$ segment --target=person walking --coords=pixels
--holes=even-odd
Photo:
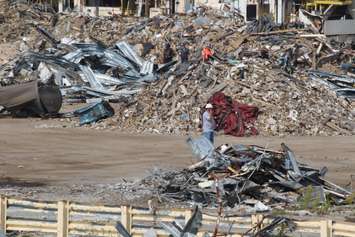
[[[216,127],[216,124],[213,115],[213,105],[209,103],[205,106],[206,111],[203,113],[202,124],[202,135],[206,137],[213,145],[214,142],[214,131]]]

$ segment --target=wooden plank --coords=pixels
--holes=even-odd
[[[249,229],[253,227],[254,226],[250,223],[244,223],[243,225],[243,223],[229,222],[222,221],[221,220],[220,225],[224,224],[225,225],[232,225],[233,223],[233,227],[238,228],[244,228]],[[203,225],[215,225],[216,223],[216,221],[211,221],[213,220],[208,221],[204,220],[202,222]]]
[[[295,222],[297,226],[297,227],[302,228],[320,228],[320,222],[318,221],[295,221]]]
[[[320,221],[320,237],[331,237],[331,233],[332,234],[330,227],[331,228],[332,223],[327,220],[324,220]]]
[[[223,221],[227,222],[242,223],[250,223],[252,222],[251,217],[223,217],[222,220]],[[209,215],[203,214],[203,220],[214,220],[214,222],[217,218],[215,216],[211,216]]]
[[[260,230],[260,226],[257,224],[259,224],[259,220],[257,216],[258,215],[252,215],[251,217],[252,225],[251,223],[252,228],[258,227],[256,229],[256,231],[259,231]]]
[[[333,237],[333,221],[331,220],[327,220],[328,225],[329,237]]]
[[[70,204],[70,210],[73,210],[78,212],[82,211],[83,212],[100,212],[115,213],[120,214],[121,212],[121,208],[119,207],[100,206],[93,206],[78,204]]]
[[[95,213],[91,213],[74,211],[70,211],[70,219],[71,219],[75,218],[73,217],[80,218],[81,221],[91,221],[100,218],[100,220],[103,219],[103,221],[116,221],[121,220],[121,216],[119,213],[119,215],[107,213],[101,213],[99,214]]]
[[[190,219],[191,218],[193,213],[191,209],[187,209],[185,212],[185,224],[187,224],[187,223]]]
[[[110,232],[117,233],[117,231],[114,225],[101,225],[90,223],[86,223],[70,222],[69,226],[68,224],[69,231],[75,230],[80,231],[85,231],[102,232]]]
[[[1,230],[0,230],[5,236],[6,234],[6,227],[7,211],[7,204],[8,202],[7,197],[1,196],[0,197],[0,226]]]
[[[31,227],[19,226],[21,227],[15,226],[8,226],[7,229],[9,231],[19,231],[26,232],[26,231],[30,232],[34,232],[51,233],[57,233],[57,230],[55,229],[45,229],[38,227]]]
[[[273,31],[267,32],[255,33],[251,33],[248,35],[253,36],[265,36],[278,34],[291,33],[296,33],[303,32],[304,30],[289,29],[287,30],[283,30]]]
[[[160,221],[171,222],[176,220],[178,219],[174,217],[162,216],[146,215],[132,215],[132,221]]]
[[[349,131],[342,128],[341,128],[334,123],[332,122],[327,122],[326,125],[334,130],[335,130],[339,132],[343,133],[347,135],[351,135],[353,134]]]
[[[296,228],[296,232],[309,233],[320,234],[320,230],[319,228],[317,229],[301,228]]]
[[[57,237],[68,237],[68,233],[69,215],[69,203],[66,201],[59,201],[58,204],[58,208],[57,227]]]
[[[20,206],[24,206],[36,208],[49,209],[57,209],[57,205],[58,204],[54,203],[38,202],[25,200],[12,199],[8,199],[8,206],[13,206],[11,205]]]
[[[163,209],[165,210],[155,210],[155,214],[158,215],[164,216],[177,217],[184,217],[185,215],[185,210],[181,211],[171,210],[167,210]],[[132,207],[131,210],[131,214],[134,215],[152,215],[151,211],[148,209],[139,209]]]
[[[111,237],[122,237],[119,234],[115,233],[103,232],[87,231],[82,231],[72,230],[68,233],[70,233],[70,235],[81,236],[94,236]]]
[[[354,237],[355,235],[355,233],[353,232],[349,232],[343,231],[337,230],[339,231],[333,231],[333,235],[336,236],[352,237]]]
[[[354,232],[355,234],[355,225],[352,223],[333,223],[332,228],[335,231],[339,231]]]
[[[131,235],[133,237],[144,237],[144,234],[140,234],[139,233]],[[161,237],[163,236],[158,236]]]
[[[132,228],[132,233],[131,233],[132,235],[139,234],[143,234],[149,229],[147,228]],[[161,235],[168,236],[169,234],[169,233],[163,230],[159,229],[155,229],[155,230],[157,234],[157,235]]]
[[[16,219],[12,218],[7,220],[7,227],[29,227],[47,229],[51,229],[56,230],[57,226],[57,223],[50,222],[46,221],[40,221],[28,220]]]
[[[34,209],[30,207],[21,207],[15,206],[17,207],[12,206],[12,207],[7,208],[7,213],[12,213],[17,211],[20,210],[23,212],[36,213],[47,214],[51,214],[55,215],[57,214],[57,210],[40,209]]]
[[[131,207],[125,206],[121,206],[121,222],[124,227],[125,227],[129,234],[130,233],[131,235],[132,221]]]

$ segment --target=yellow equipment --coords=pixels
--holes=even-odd
[[[330,5],[341,6],[351,5],[352,4],[352,0],[308,0],[307,2],[306,0],[306,5],[307,9],[324,9]]]

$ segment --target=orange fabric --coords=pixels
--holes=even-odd
[[[202,57],[204,61],[207,61],[212,55],[213,57],[213,53],[211,49],[206,47],[206,49],[205,47],[202,51]]]

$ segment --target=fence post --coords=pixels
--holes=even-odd
[[[6,227],[7,211],[7,197],[1,196],[0,196],[0,224],[1,232],[6,235]]]
[[[131,207],[129,206],[121,206],[121,222],[124,227],[125,227],[129,234],[131,234],[132,220]]]
[[[60,201],[58,202],[57,219],[57,237],[68,237],[68,233],[69,217],[69,202],[67,201]]]
[[[251,222],[253,229],[255,226],[256,230],[257,232],[260,228],[259,221],[259,216],[257,215],[251,215]]]
[[[257,216],[257,220],[260,225],[260,228],[264,228],[264,216],[262,214],[258,214]]]
[[[184,214],[185,220],[185,226],[189,220],[192,216],[192,210],[191,209],[187,209],[186,211],[185,209],[185,216]]]
[[[321,221],[320,222],[320,237],[331,237],[333,236],[332,231],[332,220],[323,220]]]

